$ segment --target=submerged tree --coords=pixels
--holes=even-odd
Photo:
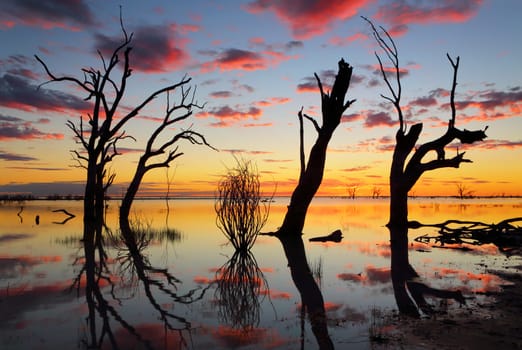
[[[486,136],[485,132],[487,127],[483,130],[470,131],[465,129],[461,130],[456,127],[456,117],[455,94],[460,57],[453,59],[447,54],[448,59],[453,69],[453,78],[450,96],[451,115],[446,132],[438,138],[420,145],[416,145],[423,127],[422,123],[413,124],[408,131],[401,106],[401,95],[402,91],[398,51],[393,39],[385,29],[380,27],[384,37],[369,19],[362,17],[371,25],[373,36],[392,65],[393,76],[395,80],[395,87],[392,83],[392,78],[388,76],[387,71],[379,55],[375,52],[383,78],[392,96],[380,95],[392,103],[397,113],[399,125],[396,135],[396,144],[394,150],[390,173],[390,217],[388,226],[402,226],[408,224],[408,214],[407,201],[408,193],[424,172],[449,167],[458,168],[462,162],[473,162],[464,157],[465,153],[457,151],[456,155],[450,158],[446,158],[445,147],[455,140],[459,140],[463,144],[471,144],[478,141],[482,141]],[[436,154],[437,158],[424,161],[429,152]]]
[[[286,235],[301,235],[307,211],[310,204],[321,184],[323,177],[326,160],[326,156],[328,144],[335,130],[340,123],[342,115],[346,110],[355,100],[345,100],[350,83],[353,67],[341,59],[338,63],[338,73],[335,79],[331,92],[324,92],[322,83],[317,74],[315,74],[321,97],[322,126],[314,119],[303,113],[302,108],[298,114],[300,125],[300,173],[298,183],[292,194],[289,206],[282,225],[276,234],[281,236]],[[317,133],[317,137],[315,142],[310,151],[308,162],[305,162],[304,146],[303,117],[312,122]]]
[[[273,234],[278,237],[282,244],[294,284],[298,290],[311,323],[311,327],[320,349],[334,349],[333,343],[328,333],[326,315],[323,296],[308,264],[302,236],[303,229],[308,208],[322,181],[325,165],[328,144],[345,111],[355,100],[345,100],[350,83],[353,68],[342,59],[338,63],[338,73],[335,79],[331,92],[325,92],[319,77],[315,74],[321,96],[322,125],[312,118],[303,113],[302,109],[298,114],[300,125],[300,173],[298,183],[292,194],[290,202],[282,226]],[[303,120],[305,118],[312,122],[318,134],[315,142],[310,151],[308,162],[305,162]]]

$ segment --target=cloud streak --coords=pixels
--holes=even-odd
[[[11,117],[0,115],[0,140],[15,140],[48,139],[63,139],[64,135],[61,133],[45,133],[34,127],[32,122],[23,120],[23,119],[16,117]]]
[[[0,28],[11,28],[17,25],[22,25],[38,27],[45,29],[61,28],[76,31],[95,25],[94,15],[84,0],[70,1],[31,1],[9,0],[3,0],[0,4]]]
[[[59,91],[36,86],[27,80],[11,74],[4,74],[0,79],[0,105],[7,108],[18,109],[28,112],[41,111],[49,111],[60,112],[75,111],[82,114],[90,111],[90,104],[79,98],[73,95]]]

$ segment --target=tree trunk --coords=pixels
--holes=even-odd
[[[301,235],[303,230],[307,210],[322,181],[326,158],[326,152],[329,141],[333,133],[326,135],[320,134],[310,153],[309,162],[303,177],[300,180],[292,195],[289,206],[282,225],[279,231],[282,234],[294,234]]]
[[[306,118],[312,120],[318,134],[317,138],[310,152],[308,163],[305,170],[303,169],[302,134],[301,137],[301,171],[298,184],[293,193],[282,225],[276,234],[280,235],[301,235],[303,230],[306,215],[308,208],[322,181],[324,172],[328,144],[335,130],[340,123],[342,115],[344,112],[355,100],[345,102],[346,94],[348,90],[351,78],[353,68],[342,59],[338,63],[339,69],[330,94],[324,93],[321,82],[316,74],[316,77],[321,94],[322,108],[322,125],[320,128],[315,120],[305,115]],[[303,116],[300,111],[300,118]]]
[[[132,204],[139,189],[142,180],[146,172],[145,168],[140,166],[141,163],[139,163],[138,167],[121,203],[120,210],[119,220],[120,224],[120,229],[124,232],[131,232],[129,221],[129,217]]]
[[[84,226],[83,239],[86,241],[93,240],[95,235],[96,227],[96,194],[96,159],[91,155],[89,155],[89,159],[87,167],[87,175],[85,188],[84,195],[84,212],[83,218]]]

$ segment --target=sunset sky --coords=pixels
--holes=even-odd
[[[415,195],[456,195],[456,184],[463,184],[477,195],[522,195],[522,47],[521,0],[463,0],[424,1],[402,0],[321,0],[171,1],[3,0],[0,4],[0,183],[0,193],[83,194],[84,170],[77,167],[70,151],[79,148],[66,124],[67,119],[76,122],[89,111],[84,92],[67,83],[52,83],[36,88],[49,79],[33,55],[41,57],[56,75],[70,75],[83,80],[81,69],[86,67],[103,68],[97,52],[120,42],[122,37],[119,21],[120,3],[126,30],[134,35],[131,56],[132,77],[122,106],[124,110],[135,106],[156,89],[180,81],[185,74],[192,78],[191,85],[197,87],[196,100],[205,107],[171,132],[190,127],[204,136],[217,150],[181,142],[179,146],[184,155],[173,162],[170,170],[160,169],[148,174],[142,186],[142,195],[165,195],[167,178],[171,180],[171,195],[213,195],[219,177],[235,164],[234,155],[254,161],[261,176],[264,192],[287,196],[293,189],[299,172],[298,113],[302,106],[307,114],[320,119],[320,97],[313,73],[317,72],[326,88],[334,81],[338,59],[343,58],[354,67],[348,99],[358,99],[346,112],[330,144],[325,175],[319,195],[347,195],[347,187],[358,186],[357,195],[371,195],[373,188],[380,188],[382,195],[388,195],[388,175],[398,122],[395,111],[381,96],[389,94],[381,78],[374,53],[378,48],[362,15],[385,27],[394,37],[401,61],[403,94],[402,104],[408,126],[418,122],[425,123],[420,141],[428,141],[444,133],[450,116],[449,97],[453,72],[446,55],[461,56],[456,97],[458,127],[473,130],[488,126],[486,142],[469,146],[455,145],[447,151],[447,158],[455,155],[458,147],[474,163],[463,163],[460,169],[443,169],[426,173],[413,189]],[[150,108],[129,123],[126,132],[137,139],[120,143],[122,153],[110,166],[117,176],[110,193],[118,195],[124,191],[148,136],[164,113],[166,99],[158,99]],[[317,135],[310,122],[304,132],[308,149]]]

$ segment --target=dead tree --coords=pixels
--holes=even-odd
[[[120,104],[126,92],[128,81],[132,73],[130,62],[131,45],[133,34],[128,35],[125,29],[120,14],[120,21],[123,38],[121,43],[113,51],[108,59],[98,50],[102,65],[102,69],[82,68],[83,78],[77,78],[73,76],[58,76],[51,72],[46,63],[40,57],[35,56],[44,68],[51,82],[70,82],[86,94],[85,100],[91,102],[91,112],[86,117],[81,116],[78,122],[67,121],[67,126],[72,130],[77,142],[84,149],[71,151],[78,165],[86,170],[86,177],[84,195],[84,239],[94,239],[96,231],[101,233],[101,228],[96,225],[103,222],[104,202],[108,189],[115,179],[116,173],[109,168],[109,163],[119,154],[117,146],[120,141],[132,137],[125,132],[124,127],[156,98],[166,95],[168,100],[168,94],[188,83],[191,79],[184,79],[178,83],[166,86],[151,93],[143,101],[127,112]],[[169,125],[184,118],[170,118],[173,112],[182,109],[188,110],[186,117],[190,116],[190,108],[198,106],[191,101],[187,101],[189,89],[187,91],[182,106],[167,106],[164,120],[151,136],[144,154],[141,158],[129,190],[129,198],[126,202],[132,202],[133,194],[138,188],[145,173],[152,168],[167,164],[181,154],[176,151],[166,151],[168,147],[181,138],[194,143],[207,143],[201,135],[191,130],[183,131],[161,146],[153,150],[152,146],[157,136]],[[164,152],[168,152],[166,160],[153,166],[145,164],[151,157]],[[98,234],[96,239],[100,239]]]
[[[161,123],[152,133],[147,142],[145,149],[138,162],[132,179],[126,191],[120,207],[120,226],[125,226],[126,231],[130,229],[129,224],[129,219],[130,209],[144,177],[150,170],[161,168],[168,168],[175,159],[183,155],[177,143],[182,140],[188,141],[192,144],[205,145],[213,149],[207,142],[203,135],[190,129],[181,131],[177,133],[164,142],[156,145],[157,138],[167,132],[166,129],[176,123],[183,121],[191,116],[194,108],[203,108],[195,100],[195,89],[192,93],[191,87],[185,88],[191,79],[185,77],[181,81],[174,85],[168,90],[164,92],[167,97],[167,104],[165,114]],[[170,93],[180,89],[180,99],[179,103],[170,104]]]
[[[468,188],[465,184],[459,183],[456,184],[457,192],[457,197],[460,199],[472,198],[474,193],[474,191],[469,189]]]
[[[348,197],[351,199],[355,199],[358,187],[357,185],[353,185],[353,186],[348,187],[347,191],[348,193]]]
[[[297,185],[291,197],[290,203],[282,225],[277,232],[278,235],[301,235],[303,230],[306,212],[322,181],[325,166],[327,146],[335,130],[340,123],[343,112],[356,100],[351,100],[345,101],[345,97],[348,90],[352,74],[352,67],[342,59],[338,63],[339,70],[330,93],[324,91],[321,81],[316,73],[315,76],[321,94],[322,110],[322,125],[320,126],[316,120],[303,113],[302,110],[298,113],[300,124],[300,162],[301,166],[299,180]],[[311,121],[318,135],[316,140],[310,151],[308,162],[305,167],[305,159],[303,143],[303,117]]]
[[[449,167],[458,168],[463,163],[472,161],[464,157],[465,152],[460,153],[457,149],[457,154],[451,158],[446,158],[445,147],[456,139],[465,144],[471,144],[478,141],[482,141],[486,136],[485,132],[487,127],[483,130],[469,131],[465,129],[461,130],[456,127],[456,108],[454,99],[457,82],[457,76],[460,60],[458,56],[455,61],[447,54],[448,59],[453,69],[453,79],[450,97],[451,115],[446,132],[438,138],[420,145],[416,145],[423,127],[422,123],[413,124],[408,131],[401,107],[401,94],[402,90],[400,78],[400,71],[398,51],[392,38],[384,28],[380,27],[383,34],[377,29],[371,21],[363,17],[370,25],[375,39],[392,65],[394,78],[389,77],[380,56],[375,52],[383,78],[392,96],[380,95],[385,99],[392,103],[397,113],[399,125],[396,135],[396,144],[394,150],[390,173],[390,218],[387,226],[406,226],[408,222],[408,212],[407,203],[408,193],[424,172]],[[438,155],[436,159],[423,161],[429,152],[434,152]],[[395,87],[390,81],[395,78]]]

